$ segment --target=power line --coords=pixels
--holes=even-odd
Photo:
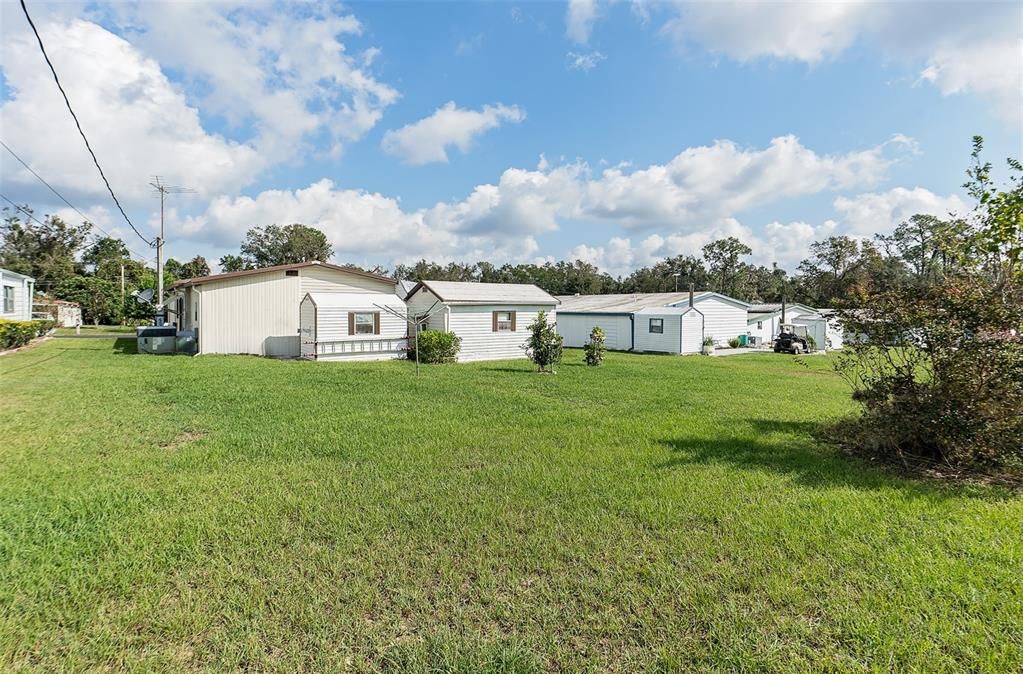
[[[93,222],[91,218],[85,214],[58,191],[16,153],[0,138],[0,145],[9,153],[26,169],[62,201],[69,207],[81,216],[85,221],[110,238],[116,238],[112,234]],[[151,261],[151,258],[129,248],[125,246],[128,251],[144,261]]]
[[[113,191],[83,130],[76,114],[73,109],[51,61],[46,51],[40,35],[29,13],[24,0],[19,1],[24,14],[36,38],[45,60],[49,67],[60,92],[93,161],[110,195],[127,223],[136,234],[151,247],[155,244],[141,234],[127,215]]]
[[[41,226],[47,226],[35,217],[31,210],[16,203],[5,195],[0,192],[0,197],[12,205],[17,210],[21,212]]]

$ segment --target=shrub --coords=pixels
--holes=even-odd
[[[425,330],[418,333],[419,362],[424,363],[443,363],[454,362],[460,350],[461,338],[451,332],[436,330]],[[417,339],[412,339],[412,350],[410,354],[410,359],[416,359],[415,349]]]
[[[1023,467],[1023,340],[1018,331],[1023,322],[1023,283],[994,284],[984,277],[947,278],[931,286],[902,288],[874,295],[864,309],[843,314],[846,327],[861,337],[846,346],[837,368],[853,386],[853,399],[861,404],[862,415],[836,428],[838,443],[854,451],[910,464],[921,460],[940,463],[953,468]]]
[[[10,349],[17,348],[29,343],[37,334],[38,328],[35,321],[13,321],[0,319],[0,348],[5,350]]]
[[[584,345],[585,363],[589,366],[599,366],[603,360],[606,351],[605,340],[605,334],[601,327],[595,326],[590,333],[589,341]]]
[[[815,338],[811,335],[807,334],[806,337],[807,344],[810,351],[817,351],[817,344]]]
[[[728,340],[729,347],[734,349],[739,347],[741,342],[738,337],[733,337]]]
[[[548,322],[546,312],[541,311],[534,322],[529,326],[530,336],[527,342],[524,346],[527,356],[537,365],[538,371],[543,372],[548,370],[553,373],[555,365],[561,362],[563,337],[557,334],[555,327],[552,323]]]
[[[703,346],[708,347],[714,346],[715,343],[713,337],[709,336],[708,336],[704,338],[703,343],[702,341]]]
[[[51,331],[56,325],[56,320],[48,319],[33,320],[36,327],[36,335],[41,336],[45,335]]]

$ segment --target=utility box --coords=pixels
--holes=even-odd
[[[141,326],[136,329],[137,339],[137,349],[139,353],[159,354],[176,353],[176,326]]]

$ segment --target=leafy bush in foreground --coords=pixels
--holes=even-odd
[[[418,335],[419,362],[424,363],[443,363],[454,362],[460,350],[461,338],[453,333],[436,330],[423,330]],[[410,354],[410,359],[415,359],[416,340],[412,339],[412,350]]]
[[[548,321],[546,312],[540,311],[535,321],[529,326],[530,336],[524,347],[527,355],[536,365],[540,372],[549,371],[554,373],[554,366],[561,362],[563,337],[556,332],[555,325]]]
[[[589,341],[584,346],[584,353],[585,363],[589,366],[598,366],[602,363],[606,351],[605,340],[605,333],[599,326],[595,326],[590,333]]]
[[[36,324],[43,321],[15,321],[0,319],[0,349],[6,350],[20,347],[28,343],[39,334],[40,326]]]

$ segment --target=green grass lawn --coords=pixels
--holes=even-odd
[[[1012,671],[1023,664],[1023,498],[992,487],[950,486],[907,480],[817,446],[810,435],[817,424],[851,411],[847,389],[823,357],[796,359],[772,354],[711,358],[612,354],[599,370],[583,367],[579,351],[569,351],[557,376],[532,374],[526,361],[424,367],[420,379],[406,362],[354,364],[288,362],[248,357],[161,357],[133,355],[133,341],[57,339],[0,360],[0,669],[45,671],[99,669],[164,670],[622,672],[711,670]]]

